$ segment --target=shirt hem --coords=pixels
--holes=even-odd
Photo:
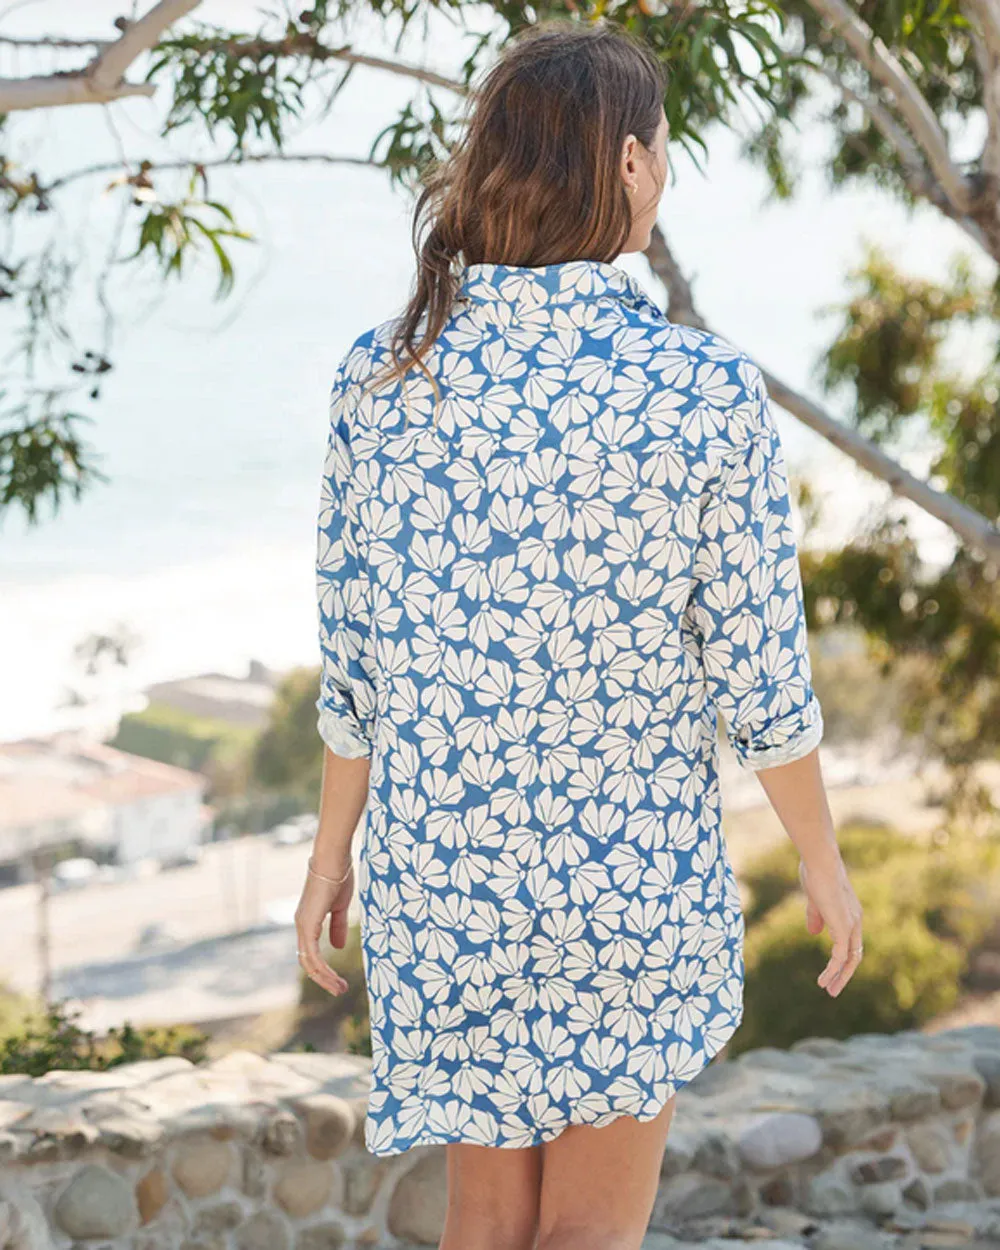
[[[480,1138],[464,1135],[460,1132],[428,1134],[415,1139],[404,1146],[392,1145],[375,1150],[365,1142],[368,1154],[381,1158],[397,1157],[417,1147],[429,1145],[468,1144],[503,1149],[528,1149],[552,1141],[570,1127],[593,1125],[595,1117],[586,1118],[572,1113],[562,1123],[541,1129],[528,1141],[485,1143]],[[736,1033],[743,1019],[743,1005],[741,1000],[739,1012],[732,1023],[716,1036],[717,1044],[705,1051],[705,1060],[697,1072],[686,1078],[670,1082],[671,1092],[657,1100],[652,1109],[635,1112],[622,1109],[603,1121],[600,1126],[604,1127],[627,1115],[642,1124],[656,1118],[678,1091],[696,1079]]]

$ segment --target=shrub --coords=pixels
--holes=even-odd
[[[734,1054],[762,1044],[783,1047],[810,1034],[845,1038],[853,1033],[916,1028],[957,1003],[973,947],[985,937],[995,919],[1000,848],[993,842],[962,838],[926,845],[884,828],[857,825],[844,829],[837,837],[864,914],[864,958],[846,987],[835,999],[815,983],[830,954],[828,930],[812,936],[805,928],[805,900],[798,883],[798,853],[791,843],[766,854],[745,875],[754,897],[747,910],[745,1002],[743,1023],[731,1046]]]
[[[137,1028],[126,1022],[121,1028],[113,1028],[103,1037],[79,1027],[75,1022],[80,1012],[58,1002],[41,1013],[31,1014],[0,1039],[0,1075],[21,1074],[38,1077],[52,1070],[87,1070],[102,1071],[126,1063],[169,1056],[181,1056],[196,1064],[206,1058],[208,1036],[191,1026],[153,1027]]]

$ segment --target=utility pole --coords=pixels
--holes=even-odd
[[[45,851],[37,851],[32,858],[32,865],[35,878],[38,885],[37,904],[37,952],[39,972],[39,994],[46,1009],[51,1001],[51,920],[50,916],[51,880],[51,855]]]

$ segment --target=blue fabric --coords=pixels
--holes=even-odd
[[[426,362],[442,393],[416,368],[405,383],[367,384],[388,360],[388,320],[358,337],[336,370],[319,526],[320,734],[335,754],[372,757],[358,877],[374,1057],[365,1142],[375,1155],[395,1155],[418,1144],[456,1142],[523,1148],[553,1138],[570,1124],[602,1125],[623,1114],[647,1121],[730,1040],[742,1017],[744,923],[737,885],[720,832],[716,712],[747,769],[796,760],[820,742],[823,720],[811,685],[799,572],[781,447],[758,367],[719,336],[670,323],[630,276],[610,262],[579,260],[532,268],[480,263],[463,267],[459,297]]]

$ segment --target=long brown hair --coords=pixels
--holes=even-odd
[[[423,358],[447,321],[458,287],[456,260],[536,267],[571,259],[612,260],[622,249],[632,228],[633,207],[619,171],[620,153],[629,132],[650,150],[661,120],[666,83],[665,67],[645,45],[629,33],[602,20],[589,24],[558,18],[538,23],[511,40],[471,97],[464,136],[426,178],[415,207],[412,233],[418,268],[410,300],[394,324],[389,343],[392,364],[374,380],[400,379],[416,364],[426,373],[439,400],[441,393]],[[426,325],[418,344],[415,334],[426,312]]]

